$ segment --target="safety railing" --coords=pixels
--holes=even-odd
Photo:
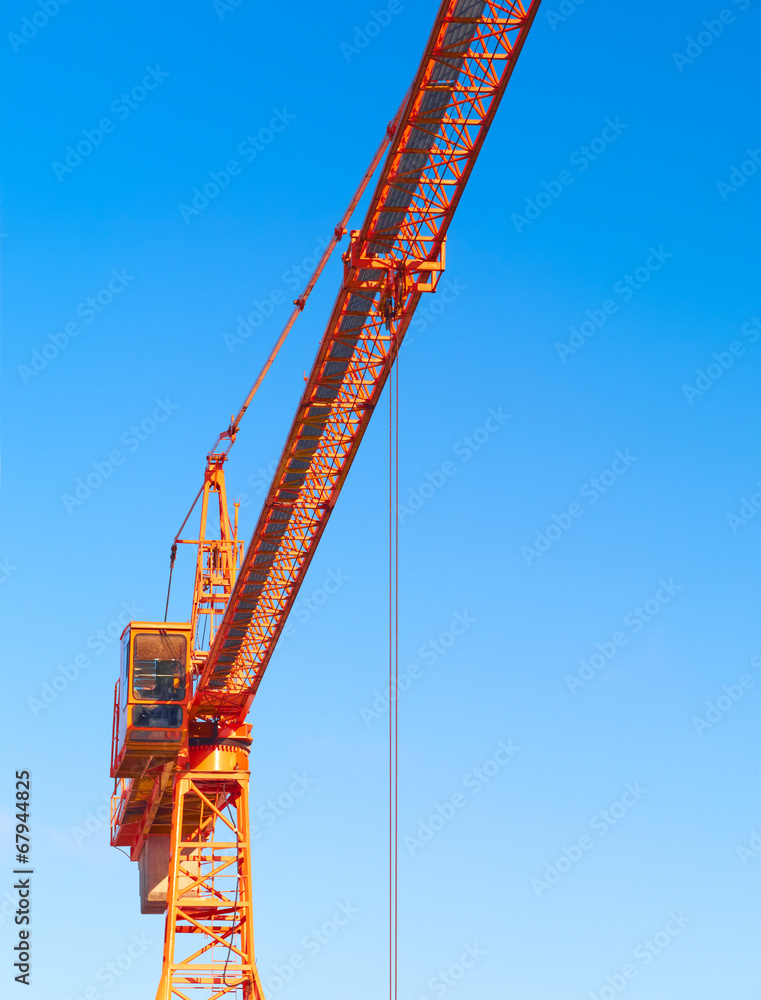
[[[116,778],[115,781],[114,791],[111,798],[111,807],[110,811],[111,825],[111,846],[115,846],[117,838],[123,822],[127,802],[133,779],[131,778]]]

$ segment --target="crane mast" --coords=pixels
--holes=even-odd
[[[125,846],[140,864],[142,912],[166,912],[163,969],[156,1000],[216,1000],[222,996],[258,1000],[264,996],[254,960],[248,804],[249,710],[422,295],[434,292],[444,269],[447,231],[541,1],[442,0],[406,102],[388,134],[388,151],[362,226],[351,232],[343,260],[343,279],[250,543],[243,551],[227,509],[224,485],[225,452],[210,452],[203,487],[197,568],[191,623],[131,622],[123,638],[122,667],[115,694],[111,773],[117,782],[112,804],[112,845]],[[219,507],[219,539],[207,536],[207,515],[215,494]],[[209,649],[200,635],[199,622],[209,621]]]

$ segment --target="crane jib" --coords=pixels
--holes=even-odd
[[[363,224],[344,257],[345,276],[229,602],[210,651],[191,705],[192,716],[243,722],[367,426],[422,292],[433,290],[443,267],[443,241],[539,4],[492,3],[487,0],[456,0],[442,4]]]
[[[264,996],[254,959],[249,801],[251,726],[244,720],[422,295],[435,290],[446,264],[445,245],[448,229],[541,1],[524,6],[519,0],[442,0],[424,54],[401,112],[396,117],[334,236],[337,243],[388,142],[388,152],[361,228],[352,232],[343,259],[343,279],[250,543],[241,560],[236,517],[230,522],[222,469],[229,450],[211,449],[202,490],[199,541],[180,538],[187,516],[172,548],[172,562],[179,542],[198,545],[193,618],[188,622],[131,622],[123,632],[121,669],[114,693],[111,773],[117,782],[112,802],[111,843],[126,848],[139,864],[141,911],[166,914],[162,974],[156,1000],[180,997]],[[203,654],[198,625],[201,612],[216,630],[208,655]],[[220,537],[206,535],[207,509],[213,498],[220,515]],[[234,440],[238,425],[261,379],[218,442]]]

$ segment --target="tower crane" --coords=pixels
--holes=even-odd
[[[179,543],[198,546],[190,621],[129,622],[121,638],[121,667],[115,689],[111,765],[115,785],[111,813],[111,844],[126,849],[139,866],[141,912],[166,914],[162,973],[156,1000],[215,1000],[222,997],[262,1000],[264,995],[254,959],[248,797],[251,725],[245,720],[421,297],[434,292],[444,269],[447,231],[538,9],[540,0],[442,0],[413,83],[321,262],[346,233],[346,224],[381,159],[383,164],[361,228],[350,231],[341,284],[251,540],[246,548],[237,536],[237,512],[230,518],[223,468],[242,417],[264,373],[208,455],[200,500],[199,538],[174,538],[172,566]],[[305,303],[316,274],[295,306],[280,343]]]

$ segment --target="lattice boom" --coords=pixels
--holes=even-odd
[[[442,4],[364,222],[345,258],[347,275],[341,287],[237,581],[201,677],[193,705],[194,715],[242,721],[245,717],[368,424],[424,287],[435,289],[435,263],[442,259],[445,236],[539,4],[451,0]],[[429,285],[415,284],[409,277],[422,264],[430,265]]]

